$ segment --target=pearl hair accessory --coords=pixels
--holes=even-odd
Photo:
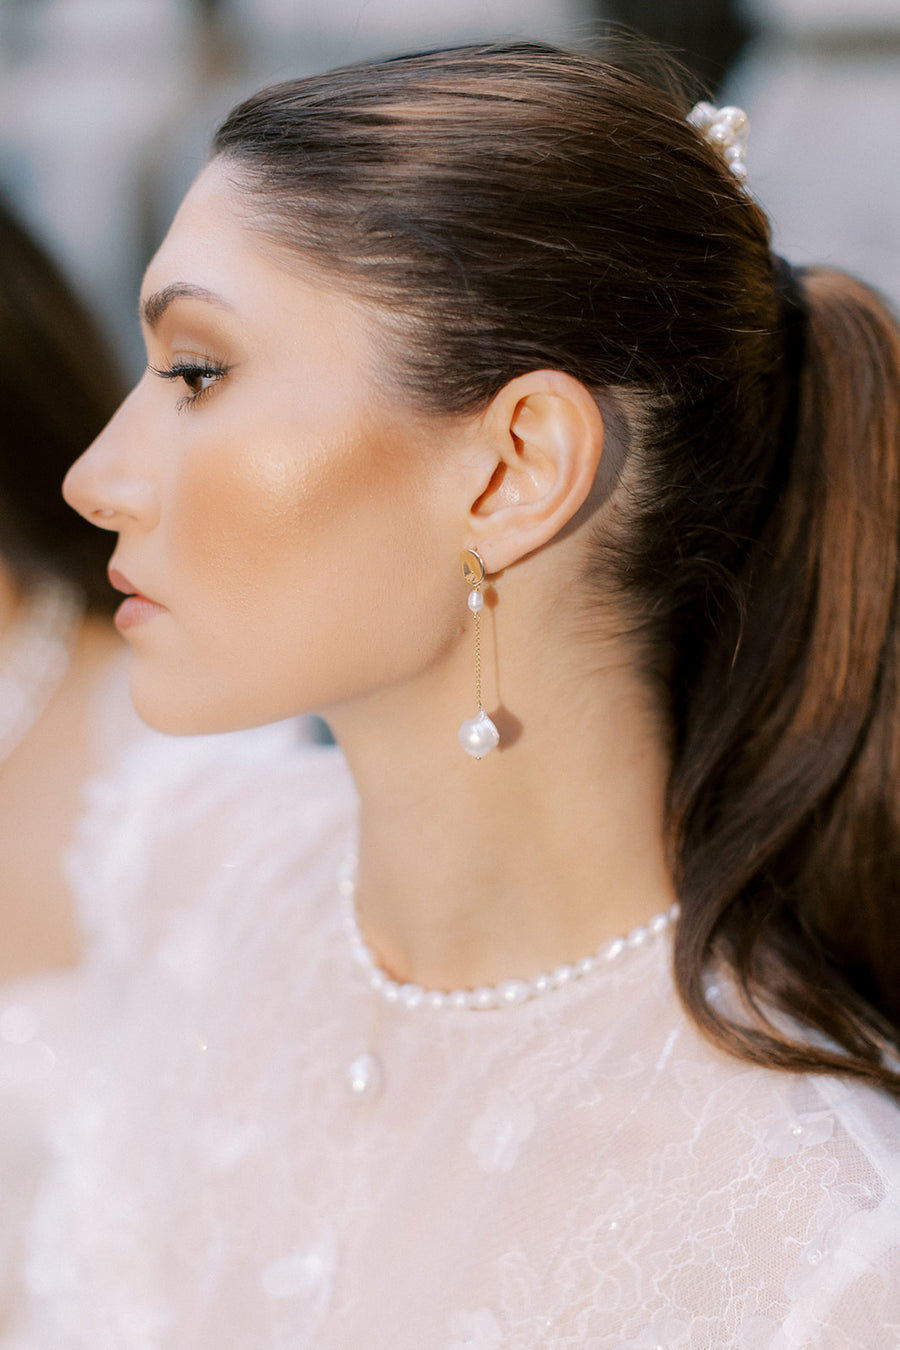
[[[727,106],[720,109],[707,102],[698,102],[685,119],[696,128],[710,145],[720,153],[733,176],[742,184],[748,175],[745,164],[745,144],[749,129],[749,120],[743,110],[734,106]]]
[[[475,687],[477,711],[475,716],[464,721],[459,729],[458,738],[464,751],[478,761],[499,745],[499,732],[495,724],[484,710],[482,703],[481,668],[480,615],[484,605],[484,598],[479,589],[486,576],[484,563],[476,549],[463,550],[460,556],[462,572],[471,589],[466,601],[474,621],[475,649]]]
[[[342,904],[342,923],[355,963],[363,972],[371,988],[387,1002],[411,1010],[417,1009],[486,1011],[518,1005],[568,985],[603,968],[627,951],[641,947],[672,924],[678,915],[678,904],[652,918],[646,926],[636,927],[627,936],[608,939],[595,952],[572,964],[563,964],[529,979],[505,979],[494,985],[448,992],[428,989],[414,983],[397,983],[380,968],[360,929],[355,907],[356,858],[349,858],[340,868],[338,883]]]

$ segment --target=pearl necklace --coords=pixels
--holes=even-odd
[[[15,618],[0,644],[0,764],[8,758],[36,723],[67,673],[83,615],[83,604],[76,589],[64,581],[48,580],[38,584],[25,601],[21,615]]]
[[[518,1005],[566,986],[607,966],[626,951],[642,947],[653,937],[665,931],[678,916],[678,904],[652,918],[647,925],[637,927],[625,936],[608,939],[596,951],[573,964],[563,964],[529,979],[505,979],[494,985],[448,992],[428,989],[414,983],[398,983],[381,968],[361,932],[355,906],[356,859],[348,859],[339,870],[338,886],[342,901],[342,924],[354,961],[363,972],[371,988],[387,1002],[410,1010],[429,1008],[436,1011],[453,1010],[485,1011]]]

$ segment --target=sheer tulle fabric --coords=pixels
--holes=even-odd
[[[98,787],[83,849],[94,857],[98,838],[117,842],[102,877],[91,877],[104,929],[94,976],[122,1004],[83,1094],[58,1134],[56,1169],[41,1206],[30,1267],[37,1344],[60,1350],[529,1350],[537,1346],[685,1350],[887,1350],[900,1342],[900,1111],[873,1092],[823,1079],[795,1079],[744,1065],[717,1054],[691,1029],[672,991],[670,937],[658,934],[578,983],[522,1006],[488,1012],[405,1009],[384,1005],[350,961],[337,905],[335,873],[353,842],[356,800],[337,751],[309,749],[289,760],[247,754],[211,775],[189,772],[156,801],[146,763],[127,781]],[[361,1051],[376,1053],[385,1073],[381,1094],[362,1100],[348,1090],[348,1066]]]
[[[0,983],[0,1288],[0,1347],[4,1350],[28,1350],[21,1324],[21,1274],[24,1236],[47,1157],[47,1136],[52,1122],[68,1101],[83,1069],[83,1059],[95,1033],[93,1000],[99,991],[98,983],[85,979],[82,968],[53,970]],[[127,691],[127,668],[119,661],[103,673],[90,694],[88,730],[95,764],[111,766],[125,744],[153,736],[136,718]]]

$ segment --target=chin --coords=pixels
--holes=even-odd
[[[150,728],[164,734],[181,737],[220,734],[247,729],[280,720],[277,714],[269,716],[263,711],[228,706],[216,699],[198,694],[194,697],[182,686],[174,693],[171,688],[160,689],[141,679],[140,672],[132,669],[130,684],[131,699],[138,717]]]

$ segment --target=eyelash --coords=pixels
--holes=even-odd
[[[211,363],[201,363],[184,362],[162,369],[149,365],[152,373],[165,380],[182,380],[187,385],[189,392],[180,398],[175,409],[180,411],[194,407],[203,399],[228,372],[228,367]],[[191,389],[190,380],[211,380],[206,387]]]

